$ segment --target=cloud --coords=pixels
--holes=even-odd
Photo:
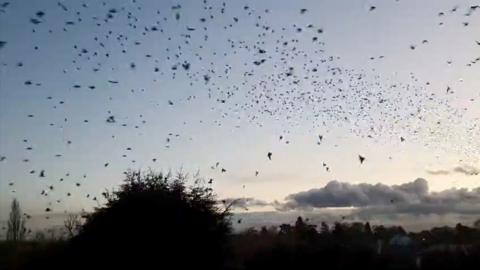
[[[458,173],[462,173],[469,176],[479,175],[480,173],[480,169],[472,166],[459,166],[455,168],[454,167],[454,171]]]
[[[292,194],[286,198],[287,202],[285,206],[288,208],[297,208],[310,207],[314,208],[337,207],[362,207],[374,205],[379,205],[390,204],[392,200],[402,203],[409,202],[419,202],[421,197],[428,193],[428,184],[426,180],[420,178],[412,182],[401,185],[390,186],[378,183],[374,185],[365,183],[359,184],[352,184],[343,182],[333,181],[329,182],[325,187],[318,189],[313,189],[303,192]]]
[[[468,176],[475,176],[480,174],[480,168],[477,168],[473,166],[463,165],[465,166],[458,166],[454,168],[451,170],[427,170],[427,174],[428,173],[432,175],[448,175],[452,173],[459,173],[464,174]]]
[[[358,184],[352,184],[335,181],[330,182],[322,188],[310,190],[293,194],[286,197],[286,203],[276,205],[278,211],[293,210],[318,209],[332,207],[355,207],[354,215],[367,216],[401,214],[420,215],[425,215],[432,214],[443,215],[451,213],[456,214],[480,214],[480,188],[472,189],[458,189],[454,188],[438,192],[429,192],[428,183],[425,179],[419,178],[414,181],[400,185],[368,184],[364,183]]]
[[[248,208],[255,207],[261,207],[271,205],[271,204],[265,201],[249,197],[250,198],[228,198],[221,200],[227,205],[231,205],[235,208],[250,209]]]
[[[433,175],[449,175],[451,172],[448,170],[427,170],[427,173]]]

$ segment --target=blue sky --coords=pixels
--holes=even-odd
[[[214,180],[213,186],[220,197],[252,197],[267,201],[282,200],[290,194],[323,186],[332,180],[353,183],[381,183],[391,185],[409,182],[419,177],[427,179],[431,190],[443,190],[455,187],[477,188],[480,176],[454,172],[434,175],[428,171],[450,170],[459,166],[479,167],[480,139],[480,64],[465,65],[480,56],[480,10],[464,16],[477,1],[369,1],[224,1],[186,1],[70,1],[61,1],[67,12],[55,1],[23,1],[11,2],[0,14],[0,40],[7,42],[0,52],[0,155],[6,157],[0,164],[0,219],[7,217],[10,200],[17,196],[27,213],[40,214],[49,206],[57,213],[89,209],[97,204],[91,198],[119,184],[124,170],[142,168],[196,172]],[[282,81],[289,67],[294,67],[294,76]],[[51,185],[55,186],[48,196],[39,195]],[[358,154],[367,157],[365,164],[358,163]],[[111,114],[117,119],[115,123],[105,122]],[[190,70],[184,70],[181,63],[190,63]],[[376,102],[381,98],[387,100],[384,107]],[[258,66],[251,63],[261,59],[267,60]],[[32,24],[30,18],[37,18],[42,23]],[[155,25],[159,31],[144,31]],[[40,170],[45,170],[46,177],[39,178]],[[212,79],[207,83],[203,82],[206,74]],[[274,153],[271,162],[267,157],[268,152]],[[112,19],[104,20],[111,9]],[[317,144],[319,135],[323,136],[321,144]],[[331,78],[336,84],[324,83]],[[220,167],[212,170],[217,161]]]

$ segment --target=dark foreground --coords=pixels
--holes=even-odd
[[[213,258],[221,263],[214,268],[221,269],[367,269],[480,269],[480,230],[458,225],[454,228],[436,228],[418,233],[407,233],[399,227],[375,227],[371,230],[368,224],[357,223],[345,224],[336,224],[332,229],[323,224],[321,231],[299,219],[295,225],[282,225],[278,228],[256,230],[252,229],[239,234],[232,234],[227,241],[229,245],[221,258],[213,254],[207,261]],[[71,246],[71,240],[59,240],[29,241],[18,243],[0,242],[0,269],[75,269],[81,265],[90,269],[97,269],[112,266],[131,266],[137,269],[182,269],[182,265],[186,268],[204,263],[204,259],[198,256],[184,257],[180,254],[170,254],[169,259],[162,256],[163,248],[160,243],[148,242],[148,235],[144,243],[151,251],[144,254],[152,258],[140,256],[136,250],[143,247],[123,246],[125,254],[106,264],[84,257],[86,253],[80,252],[81,256],[67,254]],[[108,257],[112,255],[106,250],[103,254]],[[192,262],[192,265],[184,265],[185,260]],[[207,256],[204,251],[198,251],[203,256]],[[154,264],[146,266],[147,261]]]

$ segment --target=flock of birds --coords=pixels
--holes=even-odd
[[[450,105],[450,100],[456,90],[447,85],[442,96],[429,88],[430,83],[411,73],[409,81],[400,82],[378,76],[375,69],[363,70],[341,67],[341,57],[329,54],[324,36],[325,29],[318,25],[289,23],[290,17],[282,27],[268,23],[272,16],[270,9],[260,10],[246,4],[238,10],[231,10],[228,3],[204,0],[194,24],[192,18],[184,19],[184,6],[177,4],[166,10],[155,10],[155,23],[149,22],[140,16],[143,8],[141,1],[133,0],[127,4],[100,2],[84,3],[58,2],[56,6],[66,16],[62,26],[48,24],[50,10],[39,10],[26,19],[30,22],[32,35],[47,33],[53,35],[76,31],[83,25],[94,27],[83,45],[65,41],[65,46],[72,46],[71,63],[61,71],[67,79],[80,73],[112,72],[102,85],[86,81],[71,83],[71,90],[98,91],[106,85],[112,89],[126,82],[113,76],[118,67],[110,66],[109,60],[143,52],[143,58],[127,63],[130,70],[150,70],[148,75],[155,84],[165,79],[188,82],[189,86],[198,90],[175,100],[154,101],[154,106],[173,106],[192,103],[201,97],[209,99],[213,111],[218,112],[219,119],[211,119],[214,125],[221,126],[228,118],[248,122],[261,127],[265,121],[277,121],[285,128],[278,140],[289,145],[289,133],[297,127],[308,123],[312,125],[311,130],[325,130],[325,134],[316,134],[312,144],[321,145],[328,137],[328,130],[334,127],[341,127],[356,135],[377,141],[394,139],[402,143],[408,140],[422,140],[428,146],[451,140],[455,134],[445,135],[440,127],[448,122],[462,122],[463,111]],[[465,10],[463,27],[479,27],[470,24],[469,18],[480,12],[480,7],[475,5],[438,12],[439,26],[443,25],[450,15]],[[142,114],[137,115],[137,124],[122,123],[124,117],[105,109],[104,124],[139,129],[149,123]],[[479,122],[472,121],[468,127],[464,152],[473,156],[480,154],[479,145],[475,140],[480,133]],[[48,198],[47,212],[53,211],[55,202],[59,204],[67,198],[56,193],[53,178],[39,194]],[[61,109],[69,103],[62,97],[46,96],[53,110]],[[432,43],[425,39],[417,42],[405,43],[405,50],[417,50]],[[5,68],[22,70],[25,64],[20,55],[17,63],[1,63]],[[141,46],[155,41],[162,40],[161,48],[152,53]],[[41,88],[44,82],[26,78],[23,83],[25,87]],[[48,125],[64,127],[72,123],[68,114],[59,122],[52,122]],[[33,169],[26,172],[47,179],[50,175],[43,169]],[[8,12],[14,2],[2,2],[0,6],[0,16]],[[172,141],[183,135],[168,132],[165,148],[169,148]],[[480,56],[472,56],[472,61],[463,64],[470,69],[480,64]],[[0,36],[0,55],[7,46],[17,46]],[[231,32],[231,39],[218,40],[215,31]],[[23,142],[25,151],[35,151],[28,137]],[[311,11],[305,8],[298,8],[298,16],[307,17]],[[92,9],[105,11],[103,16],[88,16]],[[368,56],[369,61],[380,61],[389,55]],[[136,149],[124,145],[123,159]],[[226,173],[226,169],[218,162],[210,168]],[[365,15],[381,11],[375,6],[368,6]],[[357,160],[361,165],[368,160],[361,152]],[[5,164],[10,158],[0,152],[0,161]],[[265,154],[268,161],[274,161],[274,155],[270,151]],[[87,199],[98,202],[96,195],[84,194]],[[148,89],[131,89],[132,94],[149,91]],[[33,52],[45,50],[32,43]],[[71,174],[67,172],[58,182],[66,181]],[[119,21],[126,22],[125,29],[117,27]],[[80,187],[87,174],[73,186]],[[37,115],[33,112],[24,117],[36,119]],[[324,162],[321,166],[328,172],[331,168]],[[101,162],[107,168],[114,160]],[[7,183],[15,193],[15,182]],[[69,145],[75,142],[68,138],[64,141]],[[71,190],[64,196],[69,197],[76,191]],[[84,119],[83,124],[89,124],[92,119]],[[471,40],[476,44],[480,47],[480,40]],[[55,158],[62,158],[62,154],[55,154]],[[31,162],[27,157],[20,162]],[[127,32],[137,33],[133,38]],[[255,177],[261,173],[255,169]],[[167,27],[173,23],[177,27]],[[436,123],[429,126],[425,122]],[[450,59],[446,64],[453,65]],[[109,96],[108,101],[116,97]]]

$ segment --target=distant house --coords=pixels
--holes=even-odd
[[[413,243],[412,239],[409,237],[405,235],[403,235],[397,234],[390,239],[389,244],[390,246],[395,247],[411,247]]]

